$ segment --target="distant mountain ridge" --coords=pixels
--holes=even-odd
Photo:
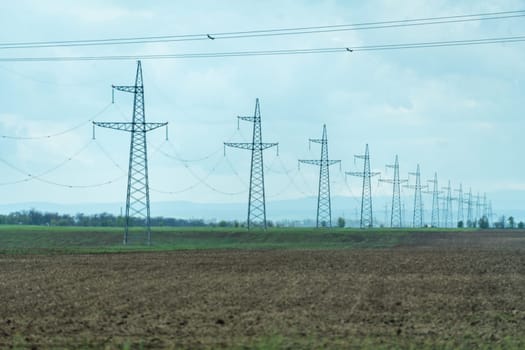
[[[203,219],[209,221],[218,220],[234,220],[245,221],[247,214],[247,203],[201,203],[186,201],[173,201],[169,202],[151,202],[151,215],[187,219]],[[0,204],[0,214],[7,214],[12,212],[33,209],[44,212],[54,212],[73,215],[78,213],[93,214],[105,212],[118,215],[125,210],[125,203],[80,203],[66,204],[47,202],[21,202],[23,203]],[[274,221],[293,220],[316,220],[317,197],[304,197],[306,198],[275,201],[267,201],[267,218]],[[525,198],[525,190],[522,194],[513,192],[508,197],[503,193],[491,196],[494,207],[494,219],[498,218],[502,215],[515,217],[516,221],[525,221],[525,202],[520,198]],[[338,217],[344,217],[348,223],[359,221],[360,198],[336,196],[332,198],[332,218],[334,225]],[[392,198],[385,196],[377,196],[373,198],[374,220],[381,224],[388,223],[390,212],[389,205]],[[412,213],[412,197],[408,195],[404,197],[405,206],[404,219],[407,223],[411,223]],[[430,218],[430,206],[426,204],[424,214],[425,222]],[[456,201],[453,206],[455,218],[457,214]],[[499,203],[505,203],[507,209],[503,209]],[[466,219],[466,205],[464,206],[464,214]]]

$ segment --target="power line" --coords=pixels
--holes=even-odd
[[[181,161],[181,158],[178,154],[174,147],[174,145],[168,142],[172,147],[175,154],[176,155],[172,155],[166,152],[159,149],[159,153],[172,160],[181,162],[183,166],[189,173],[192,176],[196,179],[196,182],[182,189],[178,190],[164,190],[153,188],[149,188],[154,192],[171,195],[183,193],[191,190],[201,185],[202,185],[214,192],[224,195],[232,196],[242,194],[248,191],[246,190],[239,191],[237,192],[233,192],[223,191],[212,185],[207,182],[208,178],[213,174],[214,174],[220,164],[221,164],[225,159],[234,172],[236,176],[240,178],[238,174],[232,166],[227,157],[220,157],[218,160],[204,176],[199,176],[196,172],[192,170],[187,161]],[[218,152],[214,152],[215,154]]]
[[[348,24],[317,26],[313,26],[242,31],[206,33],[137,37],[117,38],[51,41],[43,41],[0,43],[0,49],[17,49],[63,47],[94,46],[121,45],[191,41],[198,41],[263,37],[298,35],[315,34],[333,32],[380,29],[419,26],[440,24],[457,23],[487,20],[494,20],[523,17],[525,16],[525,10],[519,10],[515,11],[508,11],[460,15],[420,18],[400,20],[393,20]]]
[[[30,57],[16,57],[0,58],[0,62],[51,62],[74,61],[106,61],[129,60],[188,59],[240,57],[263,56],[296,55],[337,53],[350,53],[363,51],[379,51],[442,47],[464,46],[509,43],[525,42],[525,36],[511,36],[509,37],[498,37],[479,39],[451,40],[452,41],[433,41],[410,43],[388,44],[371,45],[322,48],[298,49],[266,50],[240,51],[218,52],[204,52],[173,54],[122,55],[86,56],[52,56]]]
[[[6,139],[19,140],[36,140],[47,139],[63,135],[78,129],[93,121],[97,117],[106,111],[111,105],[111,102],[101,110],[92,116],[88,119],[74,126],[59,132],[51,134],[35,136],[22,136],[4,135],[0,135],[0,138]]]
[[[65,158],[66,159],[54,166],[36,174],[29,172],[18,167],[4,159],[0,158],[0,162],[12,169],[26,176],[26,178],[13,181],[0,183],[1,186],[11,185],[30,181],[34,180],[51,185],[59,187],[68,188],[83,189],[101,187],[116,182],[126,175],[122,175],[105,181],[88,184],[69,184],[55,181],[44,178],[43,176],[55,171],[71,161],[77,156],[87,149],[88,147],[93,141],[91,140],[85,144],[70,156]]]

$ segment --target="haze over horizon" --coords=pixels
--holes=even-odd
[[[420,163],[423,182],[438,174],[441,188],[450,180],[454,189],[462,183],[464,192],[487,193],[496,213],[505,214],[506,209],[525,210],[520,204],[525,192],[524,167],[520,150],[525,147],[523,117],[525,58],[524,42],[395,50],[338,52],[320,54],[142,60],[147,121],[169,122],[169,142],[161,129],[148,134],[151,202],[186,201],[201,203],[245,203],[248,195],[250,152],[223,148],[224,141],[243,142],[251,139],[251,124],[242,121],[237,129],[237,115],[252,115],[256,98],[260,98],[264,142],[279,142],[279,155],[272,149],[265,151],[265,176],[268,201],[292,200],[316,196],[319,169],[305,165],[298,170],[297,159],[319,159],[320,145],[308,146],[308,138],[320,138],[323,124],[327,124],[330,159],[342,159],[342,169],[331,167],[332,197],[360,197],[361,179],[343,176],[345,171],[362,171],[362,162],[352,156],[364,152],[365,143],[370,145],[372,168],[388,179],[393,173],[384,169],[398,154],[403,178]],[[130,139],[128,133],[98,129],[93,141],[91,121],[130,121],[133,97],[116,91],[114,105],[111,101],[111,85],[132,85],[135,79],[136,60],[116,60],[28,62],[2,60],[6,58],[172,54],[327,48],[525,36],[524,16],[503,19],[317,33],[301,35],[119,45],[0,49],[1,96],[0,101],[0,206],[34,202],[65,204],[80,203],[124,203]],[[0,44],[28,42],[158,36],[349,24],[525,10],[525,1],[418,1],[402,7],[396,1],[269,1],[263,2],[159,1],[154,4],[132,1],[55,1],[11,1],[0,4],[0,19],[7,29],[0,33]],[[391,194],[391,187],[373,180],[373,195],[386,198]],[[360,202],[350,198],[347,211],[354,211]],[[403,194],[409,199],[411,190],[404,189]],[[425,207],[429,209],[430,197],[425,197]]]

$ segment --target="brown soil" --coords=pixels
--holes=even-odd
[[[353,346],[392,346],[458,344],[475,347],[485,344],[497,344],[512,339],[523,341],[525,326],[525,246],[523,239],[503,234],[459,236],[449,233],[415,237],[407,246],[381,250],[263,251],[187,251],[160,253],[30,256],[0,255],[0,348],[124,348],[202,348],[263,346],[277,339],[279,347],[347,348]],[[491,244],[478,244],[481,238]]]

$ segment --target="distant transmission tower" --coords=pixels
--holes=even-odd
[[[444,215],[443,222],[443,226],[447,228],[451,228],[452,226],[453,219],[452,206],[453,197],[452,196],[452,190],[450,180],[448,182],[448,186],[444,187],[443,186],[443,190],[446,190],[446,197],[444,198],[445,202],[445,207],[443,215]]]
[[[424,226],[423,223],[423,210],[422,191],[423,187],[421,184],[421,180],[420,167],[418,163],[416,172],[409,172],[409,175],[415,176],[415,185],[407,185],[404,187],[414,189],[414,197],[413,214],[412,227],[416,228],[420,228]]]
[[[250,186],[248,204],[248,212],[247,225],[248,229],[255,226],[267,228],[266,217],[265,194],[264,177],[263,150],[279,145],[276,143],[263,143],[262,139],[261,116],[260,111],[259,100],[257,97],[255,107],[254,116],[239,116],[238,120],[248,121],[253,123],[253,134],[251,143],[236,143],[224,142],[225,146],[249,150],[252,152],[251,160],[250,181]]]
[[[464,218],[464,209],[463,211],[464,205],[463,207],[464,202],[462,185],[460,182],[459,188],[455,190],[458,194],[457,200],[458,204],[457,221],[457,223],[462,222],[465,227]]]
[[[428,192],[426,192],[432,194],[432,202],[431,223],[431,227],[438,227],[440,226],[439,215],[439,196],[440,192],[438,189],[438,183],[437,174],[436,172],[433,180],[428,180],[428,182],[433,184],[433,190]]]
[[[147,150],[146,133],[158,128],[167,126],[168,122],[160,123],[156,123],[146,122],[145,112],[144,91],[141,62],[137,61],[137,67],[135,85],[129,86],[112,86],[112,93],[116,90],[134,94],[134,104],[132,122],[93,122],[94,126],[113,129],[130,132],[131,134],[126,205],[124,244],[128,244],[130,237],[129,227],[139,223],[145,225],[147,244],[151,244],[150,200],[149,193]]]
[[[478,192],[476,196],[475,204],[476,210],[476,225],[478,225],[481,218],[481,206],[482,208],[481,198],[479,192]]]
[[[487,212],[488,210],[487,217],[488,220],[489,226],[492,224],[493,218],[492,201],[489,201],[488,207]]]
[[[299,160],[300,163],[310,164],[319,166],[320,170],[319,177],[319,182],[316,227],[331,227],[331,208],[330,187],[329,168],[330,166],[340,162],[340,160],[330,160],[328,156],[328,143],[326,125],[323,125],[322,139],[309,139],[309,143],[313,142],[321,144],[321,160]]]
[[[482,217],[488,218],[488,205],[486,193],[485,192],[483,196],[482,209]]]
[[[346,175],[361,177],[363,178],[361,207],[360,228],[369,228],[373,227],[372,195],[371,192],[371,177],[381,174],[378,172],[371,172],[370,163],[369,149],[368,144],[366,144],[365,153],[364,155],[354,155],[355,158],[364,160],[364,167],[363,172],[346,172]]]
[[[382,182],[389,183],[393,185],[393,189],[391,209],[391,228],[398,228],[403,227],[402,218],[401,193],[400,188],[402,183],[408,182],[408,179],[400,179],[399,172],[399,166],[398,157],[396,154],[395,159],[395,163],[393,164],[386,165],[387,168],[394,168],[394,175],[393,179],[381,179],[378,181]]]
[[[472,227],[474,226],[473,217],[473,203],[472,190],[470,187],[469,192],[467,198],[465,201],[465,202],[467,205],[467,227]]]

